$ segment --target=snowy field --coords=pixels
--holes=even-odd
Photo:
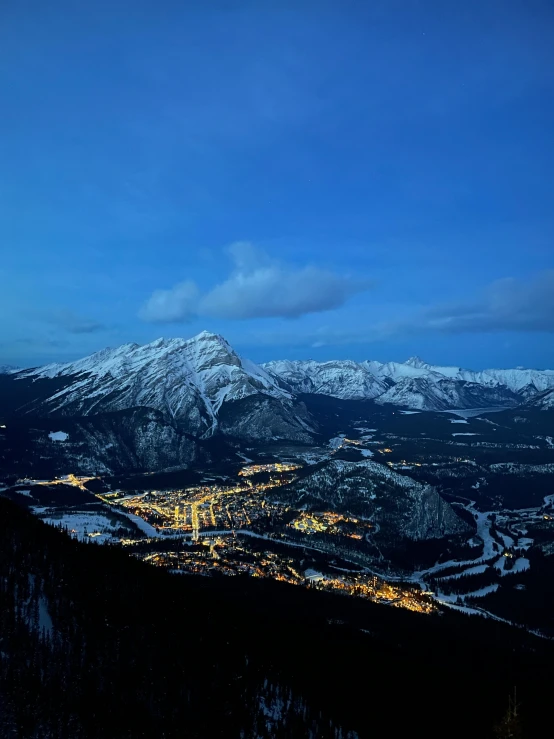
[[[113,542],[114,543],[119,542],[119,537],[115,532],[122,525],[118,523],[114,525],[109,517],[100,513],[69,512],[52,514],[41,517],[44,522],[52,526],[66,530],[73,537],[83,541],[94,541],[101,544]],[[34,513],[38,513],[37,509]]]
[[[51,432],[48,434],[49,438],[53,441],[60,441],[62,442],[67,440],[69,436],[68,434],[62,431],[58,431],[56,432]]]
[[[494,407],[492,408],[462,409],[450,410],[438,411],[436,412],[443,413],[447,413],[452,414],[458,416],[462,418],[472,418],[481,415],[485,413],[491,413],[500,412],[509,408],[505,407]]]

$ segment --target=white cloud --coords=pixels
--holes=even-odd
[[[197,313],[199,290],[193,281],[184,281],[169,289],[154,291],[148,300],[139,311],[139,316],[142,320],[155,323],[186,322],[192,320]]]
[[[327,311],[340,307],[352,296],[369,288],[369,281],[336,274],[312,265],[298,267],[271,260],[266,254],[247,242],[238,242],[229,247],[229,252],[234,264],[234,269],[226,280],[201,296],[193,282],[182,282],[167,290],[156,290],[138,314],[144,320],[154,322],[182,322],[196,316],[241,320],[245,319],[277,317],[284,318],[297,318],[307,314]]]

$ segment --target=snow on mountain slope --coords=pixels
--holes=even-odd
[[[269,375],[276,377],[297,393],[312,393],[352,399],[377,397],[387,390],[389,384],[378,377],[366,366],[353,361],[345,360],[331,361],[320,363],[313,361],[290,361],[285,360],[270,362],[263,366]]]
[[[388,378],[396,382],[406,379],[412,378],[425,377],[430,375],[428,370],[410,364],[410,360],[405,363],[392,362],[382,363],[374,360],[370,360],[362,363],[371,373],[380,378]],[[439,375],[436,379],[442,379]]]
[[[528,408],[544,410],[554,410],[554,389],[550,389],[531,398],[527,403],[525,407]]]
[[[523,369],[471,371],[456,367],[430,365],[417,357],[412,357],[404,363],[392,362],[383,363],[372,360],[357,363],[350,361],[317,362],[311,361],[276,361],[263,365],[269,374],[283,381],[293,392],[325,394],[340,398],[363,398],[374,399],[380,403],[389,403],[424,410],[436,410],[516,405],[544,390],[554,386],[554,370],[527,370]]]
[[[472,371],[456,367],[433,366],[414,356],[404,363],[391,362],[336,360],[324,362],[308,361],[275,361],[259,366],[239,356],[223,337],[206,332],[191,339],[160,339],[147,345],[127,344],[114,349],[105,349],[81,360],[1,375],[10,384],[12,379],[29,384],[17,405],[10,401],[19,412],[43,415],[90,415],[144,406],[158,410],[184,430],[197,436],[211,436],[220,426],[220,412],[225,406],[225,427],[228,433],[240,429],[242,434],[305,439],[314,430],[310,420],[295,397],[302,393],[322,394],[343,399],[368,399],[421,410],[436,410],[515,406],[554,386],[554,371],[517,369]],[[280,430],[274,433],[266,426],[273,414]],[[244,403],[254,397],[255,402]]]
[[[438,381],[432,377],[419,377],[417,378],[407,378],[398,382],[375,401],[381,404],[386,403],[423,410],[433,410],[464,409],[484,407],[506,407],[516,405],[517,399],[514,393],[503,387],[491,387],[478,384],[451,380],[444,378]]]
[[[81,360],[66,364],[55,364],[18,373],[15,377],[19,380],[67,379],[67,384],[53,394],[30,404],[26,411],[53,413],[57,412],[64,415],[87,415],[142,406],[155,408],[178,423],[182,421],[192,433],[209,436],[217,426],[217,415],[223,403],[241,400],[252,395],[269,396],[290,405],[293,397],[261,368],[247,360],[243,360],[221,336],[203,332],[190,340],[176,339],[167,340],[161,339],[146,345],[127,344],[115,349],[106,349]]]
[[[550,388],[554,388],[554,370],[537,370],[520,368],[510,369],[488,369],[480,371],[467,370],[459,367],[441,366],[430,365],[417,357],[412,357],[404,364],[429,375],[439,375],[450,379],[475,383],[482,385],[495,386],[503,386],[514,392],[518,393],[528,388],[532,391],[540,392]]]

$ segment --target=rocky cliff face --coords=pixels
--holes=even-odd
[[[425,540],[463,532],[468,527],[456,514],[450,505],[443,500],[434,488],[419,483],[406,476],[397,474],[385,466],[371,461],[351,462],[333,460],[278,493],[281,499],[284,495],[297,506],[305,505],[313,510],[331,510],[360,517],[375,523],[375,539],[388,544],[398,539]]]
[[[153,471],[176,467],[185,467],[192,463],[206,464],[210,462],[206,445],[178,429],[159,412],[149,408],[135,408],[124,411],[79,417],[58,417],[51,419],[34,419],[29,423],[10,424],[0,436],[0,469],[3,474],[39,478],[47,478],[72,472],[79,474],[106,474],[139,471]]]
[[[246,398],[226,403],[219,414],[219,428],[221,433],[252,441],[275,441],[281,439],[300,442],[311,442],[316,429],[314,422],[303,403],[291,400],[284,401],[268,396],[262,398],[251,396]]]
[[[549,410],[554,410],[554,388],[543,392],[530,398],[525,407],[530,409]]]

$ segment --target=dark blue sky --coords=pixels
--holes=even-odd
[[[0,244],[0,362],[25,365],[75,358],[109,345],[168,336],[190,336],[204,329],[222,333],[236,348],[256,361],[282,357],[404,359],[416,353],[428,361],[472,366],[554,366],[554,6],[547,0],[416,1],[177,2],[31,0],[0,4]]]

